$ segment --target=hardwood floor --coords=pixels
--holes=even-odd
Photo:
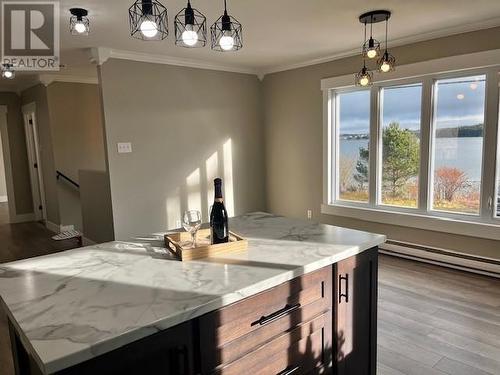
[[[388,256],[381,256],[379,277],[378,358],[378,375],[448,375],[500,375],[500,280],[453,270]]]
[[[379,272],[378,363],[378,375],[500,375],[500,280],[388,256],[381,255]],[[0,226],[0,262],[17,257],[24,257],[62,250],[65,245],[47,241],[45,229],[37,224],[32,223],[9,229],[14,235],[10,245],[5,246],[6,229]],[[0,323],[0,374],[7,375],[13,374],[4,324]],[[42,233],[39,237],[21,240],[29,233]]]
[[[79,242],[75,239],[60,241],[55,241],[50,238],[55,234],[44,227],[41,223],[31,222],[30,223],[10,224],[0,224],[0,264],[21,259],[48,254],[77,247]],[[0,375],[13,375],[14,373],[10,350],[10,343],[7,326],[6,317],[0,307]]]

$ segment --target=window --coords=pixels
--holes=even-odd
[[[340,200],[362,202],[368,202],[368,189],[369,175],[368,151],[370,128],[370,90],[347,92],[336,94],[336,114],[338,126],[336,134],[338,141],[338,154],[334,172],[337,176],[337,185],[336,187],[337,195]]]
[[[422,72],[427,66],[407,68],[411,78],[404,78],[400,70],[393,72],[394,81],[384,76],[367,89],[348,86],[352,77],[344,76],[321,80],[325,102],[326,133],[332,136],[325,157],[329,180],[325,178],[326,201],[322,208],[323,213],[395,225],[411,226],[428,230],[437,230],[500,240],[500,144],[499,93],[492,89],[500,84],[500,62],[492,67],[431,74]],[[498,124],[498,136],[491,128],[492,124]],[[445,65],[454,63],[450,59]],[[498,152],[497,161],[492,162]]]
[[[433,181],[432,198],[432,210],[455,212],[479,215],[480,203],[484,124],[485,94],[485,76],[474,76],[440,80],[435,82],[435,94],[433,134],[432,173]]]
[[[408,85],[382,88],[380,92],[381,104],[381,135],[382,165],[381,178],[382,204],[404,207],[414,208],[418,207],[418,178],[420,162],[420,139],[422,83]]]

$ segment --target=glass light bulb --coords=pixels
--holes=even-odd
[[[13,72],[9,70],[7,70],[3,71],[3,74],[2,74],[4,78],[10,79],[14,77],[14,73]]]
[[[224,31],[224,35],[221,38],[219,42],[220,47],[224,50],[227,51],[232,50],[234,46],[234,39],[232,35],[231,36],[231,31]]]
[[[84,23],[80,21],[77,21],[74,26],[74,30],[79,33],[81,34],[86,32],[86,27]]]
[[[193,25],[188,24],[186,25],[186,29],[182,34],[182,39],[185,44],[189,46],[194,46],[198,41],[198,35],[193,29]]]
[[[371,59],[376,57],[377,56],[377,52],[376,49],[372,48],[374,49],[369,49],[367,52],[367,57]]]
[[[383,61],[380,67],[380,70],[385,73],[390,71],[391,67],[391,66],[387,61]]]
[[[150,20],[143,20],[140,26],[140,30],[143,35],[148,38],[152,38],[156,36],[158,32],[158,29],[156,23]]]
[[[359,82],[360,85],[363,86],[367,86],[369,83],[369,78],[365,75],[363,76],[362,76]]]

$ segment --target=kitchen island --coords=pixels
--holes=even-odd
[[[130,241],[116,241],[0,265],[0,300],[9,320],[16,371],[20,374],[91,374],[152,373],[173,374],[219,373],[296,374],[329,372],[333,367],[339,375],[375,374],[376,349],[377,247],[385,241],[385,236],[262,213],[253,213],[230,219],[230,229],[249,239],[248,249],[244,252],[185,262],[176,261],[165,248],[162,234],[135,238]]]

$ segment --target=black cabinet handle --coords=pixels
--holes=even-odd
[[[299,371],[299,366],[298,366],[291,368],[289,367],[282,371],[277,374],[278,375],[289,375],[295,373],[298,369]]]
[[[342,297],[344,297],[346,303],[350,302],[349,301],[349,274],[345,274],[345,276],[341,275],[339,275],[339,303],[343,302],[342,301]],[[343,292],[343,285],[345,282],[345,292]]]
[[[286,304],[284,308],[273,313],[267,316],[263,316],[258,320],[251,323],[251,326],[258,325],[256,324],[263,325],[268,324],[281,318],[289,314],[293,311],[298,309],[302,306],[298,303],[293,305]]]

